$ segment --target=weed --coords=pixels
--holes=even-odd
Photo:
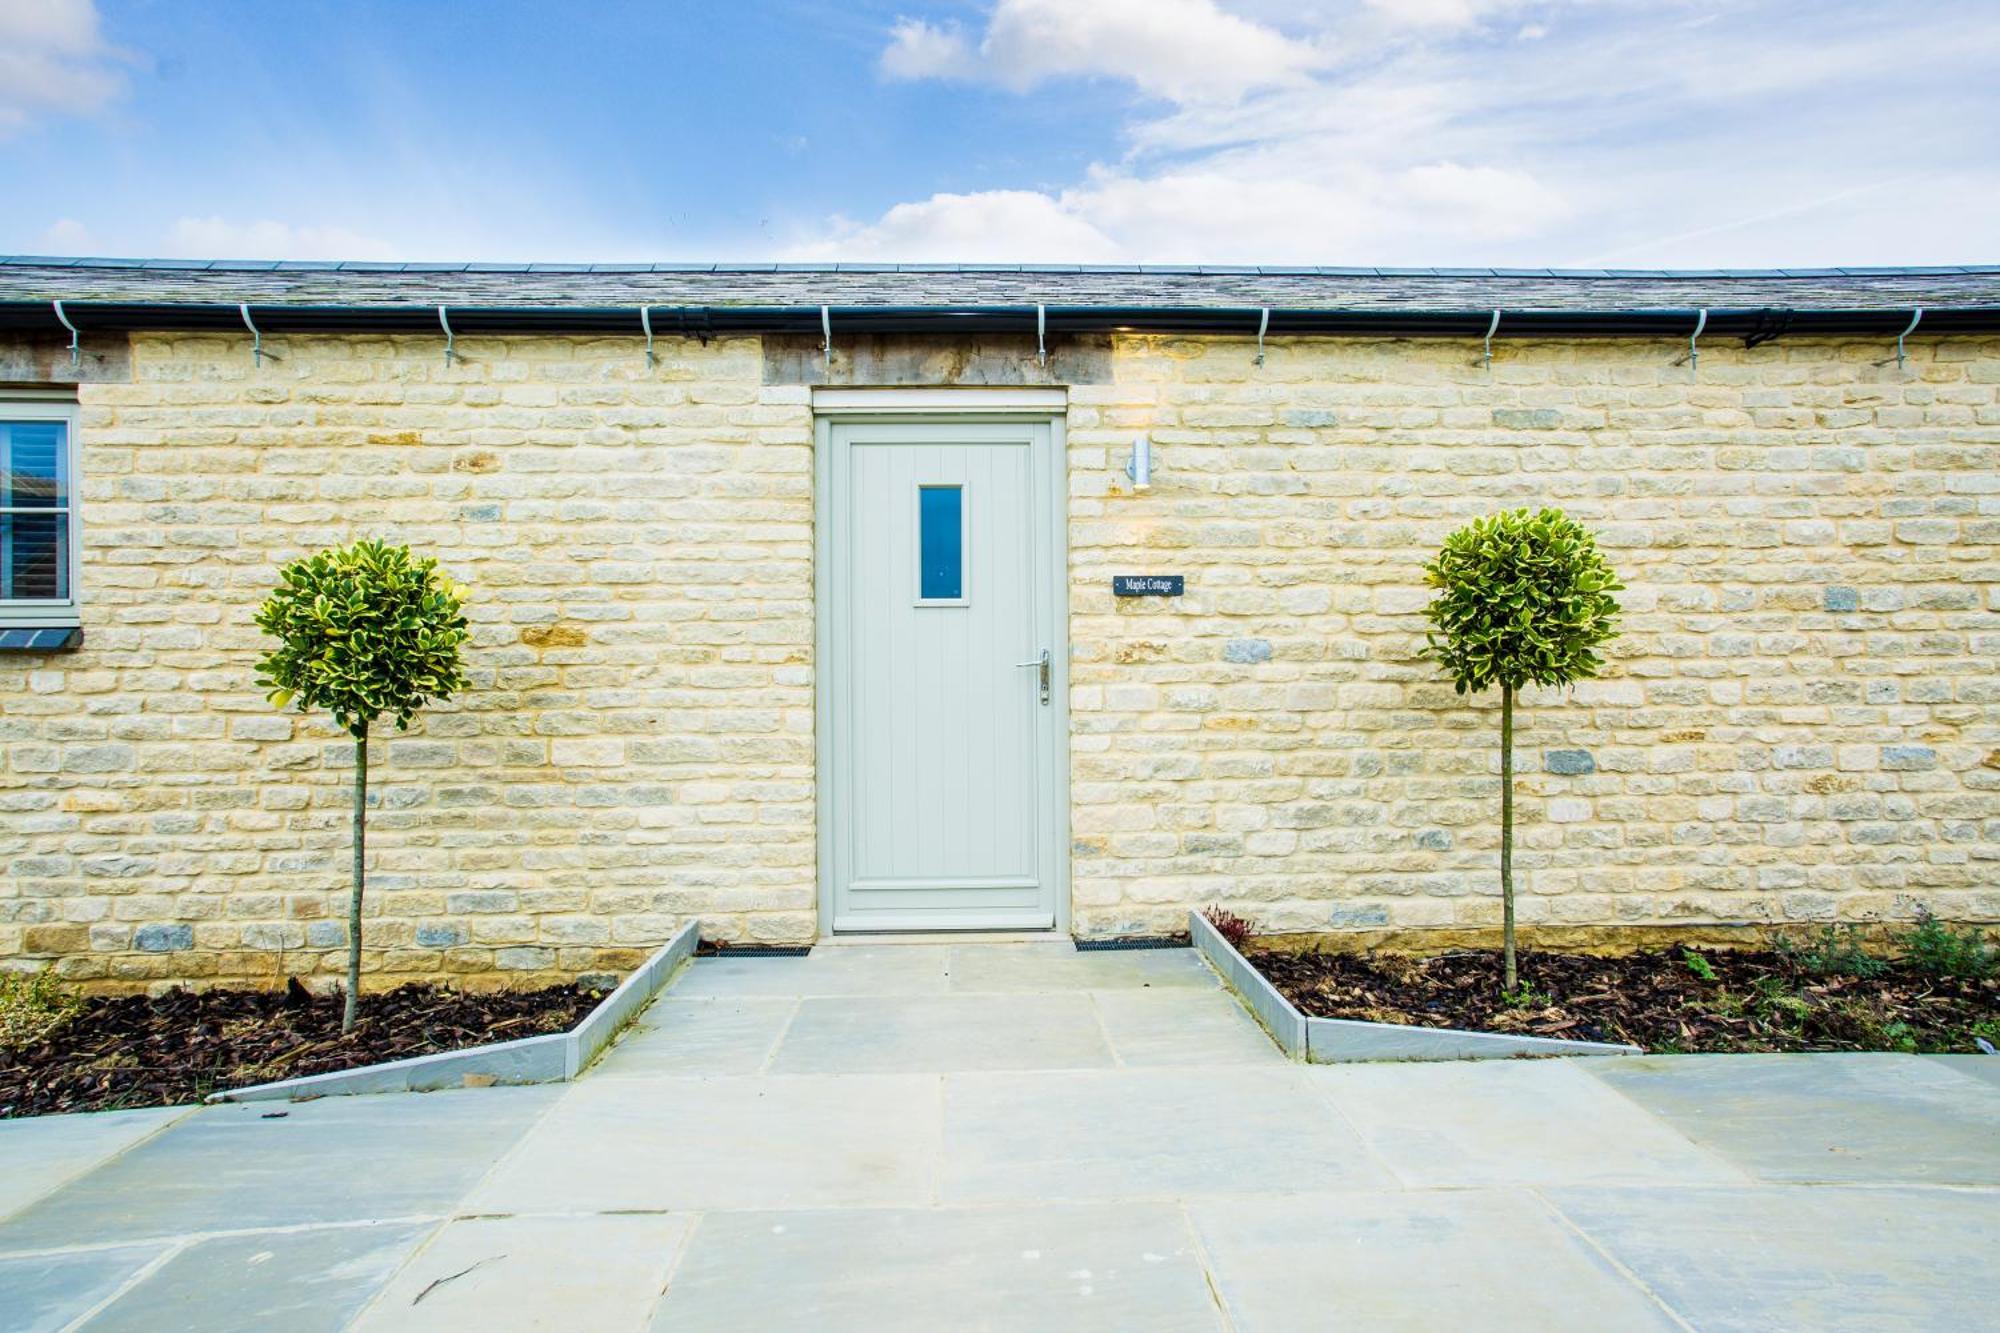
[[[1707,982],[1714,982],[1719,978],[1713,966],[1702,954],[1684,947],[1683,951],[1685,964],[1689,972],[1698,979]]]
[[[1549,1007],[1554,1002],[1551,996],[1538,990],[1529,982],[1523,981],[1514,990],[1502,990],[1503,1001],[1508,1007],[1516,1009],[1540,1009]]]
[[[29,1045],[54,1033],[78,1013],[83,1005],[83,998],[47,968],[28,973],[0,972],[0,1048]]]
[[[1212,905],[1203,910],[1203,916],[1232,947],[1241,950],[1252,934],[1251,924],[1246,920],[1233,914],[1219,905]]]
[[[1916,924],[1898,937],[1899,955],[1908,966],[1927,975],[1978,980],[1992,975],[2000,961],[1985,932],[1973,926],[1955,928],[1940,920],[1927,909],[1919,907]]]
[[[1756,979],[1753,985],[1754,995],[1750,1001],[1751,1010],[1760,1017],[1781,1027],[1796,1027],[1812,1013],[1812,1006],[1806,999],[1794,992],[1785,980],[1776,976],[1764,976]]]
[[[1865,979],[1879,977],[1889,970],[1889,963],[1867,952],[1863,945],[1859,927],[1852,925],[1842,927],[1827,924],[1801,942],[1781,933],[1773,939],[1773,949],[1799,970],[1814,976],[1841,976]]]

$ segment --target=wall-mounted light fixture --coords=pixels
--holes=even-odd
[[[1132,452],[1125,466],[1125,472],[1132,482],[1134,491],[1144,491],[1150,489],[1152,473],[1152,456],[1149,436],[1143,433],[1135,437]]]

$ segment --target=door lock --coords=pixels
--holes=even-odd
[[[1038,669],[1039,700],[1044,706],[1051,702],[1052,672],[1052,663],[1051,650],[1044,648],[1036,659],[1015,664],[1023,668],[1032,667]]]

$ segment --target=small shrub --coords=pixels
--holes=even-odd
[[[0,972],[0,1048],[26,1046],[52,1035],[74,1017],[83,1007],[83,998],[49,969],[44,968],[30,973]]]
[[[1252,935],[1251,923],[1216,904],[1204,909],[1203,916],[1232,947],[1240,951]]]
[[[1898,951],[1903,963],[1927,975],[1971,979],[1982,979],[1993,974],[2000,962],[1984,931],[1972,926],[1956,928],[1940,920],[1927,909],[1919,908],[1916,924],[1898,938]]]
[[[1866,951],[1858,927],[1826,925],[1804,940],[1797,940],[1787,935],[1777,935],[1773,941],[1773,948],[1796,969],[1812,976],[1869,979],[1881,976],[1889,970],[1889,962]]]
[[[1431,625],[1421,654],[1441,664],[1461,696],[1500,685],[1502,992],[1518,988],[1514,878],[1513,721],[1515,695],[1523,686],[1565,687],[1595,676],[1604,663],[1596,650],[1615,637],[1619,606],[1613,594],[1624,589],[1587,530],[1556,509],[1518,509],[1480,518],[1450,534],[1435,559],[1425,566],[1425,583],[1439,591],[1424,611]]]
[[[461,667],[461,649],[470,635],[463,609],[467,591],[451,581],[430,557],[415,557],[408,548],[364,540],[288,563],[280,570],[280,583],[256,613],[256,625],[278,642],[258,663],[258,682],[274,706],[327,710],[354,741],[352,873],[348,923],[349,960],[342,1033],[351,1032],[357,1019],[361,967],[369,733],[372,725],[387,714],[401,731],[429,702],[447,700],[468,684]]]

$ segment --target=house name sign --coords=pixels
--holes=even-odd
[[[1175,597],[1184,595],[1184,575],[1147,574],[1143,575],[1114,575],[1112,580],[1114,596],[1122,597],[1164,596]]]

